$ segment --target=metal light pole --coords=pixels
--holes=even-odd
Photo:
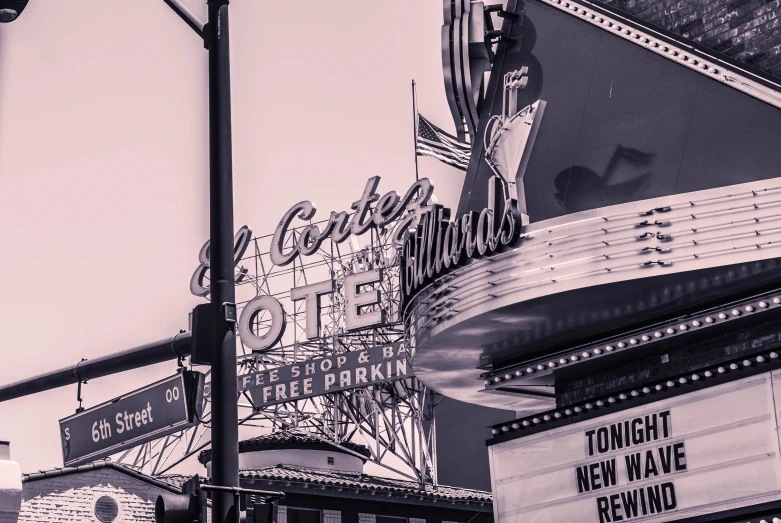
[[[215,344],[212,355],[212,484],[227,487],[239,487],[238,444],[238,424],[235,323],[225,321],[231,307],[235,313],[233,205],[229,43],[228,0],[208,0],[208,23],[203,32],[209,49],[209,119],[210,141],[210,278],[211,301],[217,323]],[[230,492],[214,491],[212,502],[212,522],[217,523],[235,522],[239,508],[234,506],[234,497]]]
[[[234,503],[233,487],[239,487],[238,452],[238,424],[235,323],[235,305],[231,119],[228,0],[207,0],[208,22],[205,26],[178,0],[164,0],[202,39],[209,53],[209,125],[210,147],[210,281],[212,316],[214,324],[211,352],[212,378],[212,484],[225,489],[213,488],[212,523],[232,523],[238,520],[238,509]],[[185,335],[101,358],[75,367],[49,373],[0,388],[0,401],[57,387],[84,379],[82,374],[96,377],[183,356],[192,352],[190,336]],[[16,20],[29,0],[0,0],[0,23]]]

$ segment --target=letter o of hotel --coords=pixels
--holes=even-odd
[[[271,347],[281,339],[285,331],[286,323],[286,314],[282,305],[277,299],[271,296],[259,296],[247,303],[243,309],[238,324],[238,332],[244,345],[256,352],[261,352]],[[264,335],[258,336],[253,332],[252,324],[263,310],[270,314],[270,326]]]

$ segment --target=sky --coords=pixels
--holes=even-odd
[[[208,236],[208,157],[207,54],[197,36],[160,0],[32,0],[18,21],[0,25],[0,273],[5,297],[0,303],[0,385],[171,336],[187,326],[189,312],[201,300],[189,293],[189,279],[197,265],[197,253]],[[298,200],[312,199],[322,214],[346,209],[359,198],[368,177],[381,176],[378,192],[403,191],[415,180],[411,79],[417,80],[419,111],[439,127],[454,131],[443,87],[440,46],[441,2],[296,1],[233,0],[230,7],[235,225],[249,224],[257,235],[271,232],[283,213]],[[58,420],[72,414],[78,405],[73,385],[0,404],[0,439],[10,441],[12,457],[26,473],[62,466]],[[89,407],[175,373],[174,361],[90,381],[83,389],[84,407]],[[431,178],[439,203],[456,207],[464,174],[431,158],[419,159],[420,176]],[[185,4],[205,21],[205,0],[185,0]]]

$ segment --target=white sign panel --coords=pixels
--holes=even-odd
[[[774,406],[781,403],[781,373],[767,373],[567,426],[489,446],[496,523],[562,522],[607,523],[628,521],[659,522],[668,521],[781,499],[781,460],[779,456],[778,415]],[[773,382],[780,398],[774,402]]]

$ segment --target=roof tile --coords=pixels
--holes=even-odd
[[[427,484],[422,491],[419,484],[415,482],[348,472],[315,469],[286,465],[278,465],[266,467],[240,470],[240,477],[248,479],[260,479],[276,481],[287,481],[323,485],[329,485],[367,491],[375,491],[388,492],[404,495],[420,496],[429,500],[468,501],[487,503],[492,503],[492,494],[488,492],[440,485],[436,487]]]

